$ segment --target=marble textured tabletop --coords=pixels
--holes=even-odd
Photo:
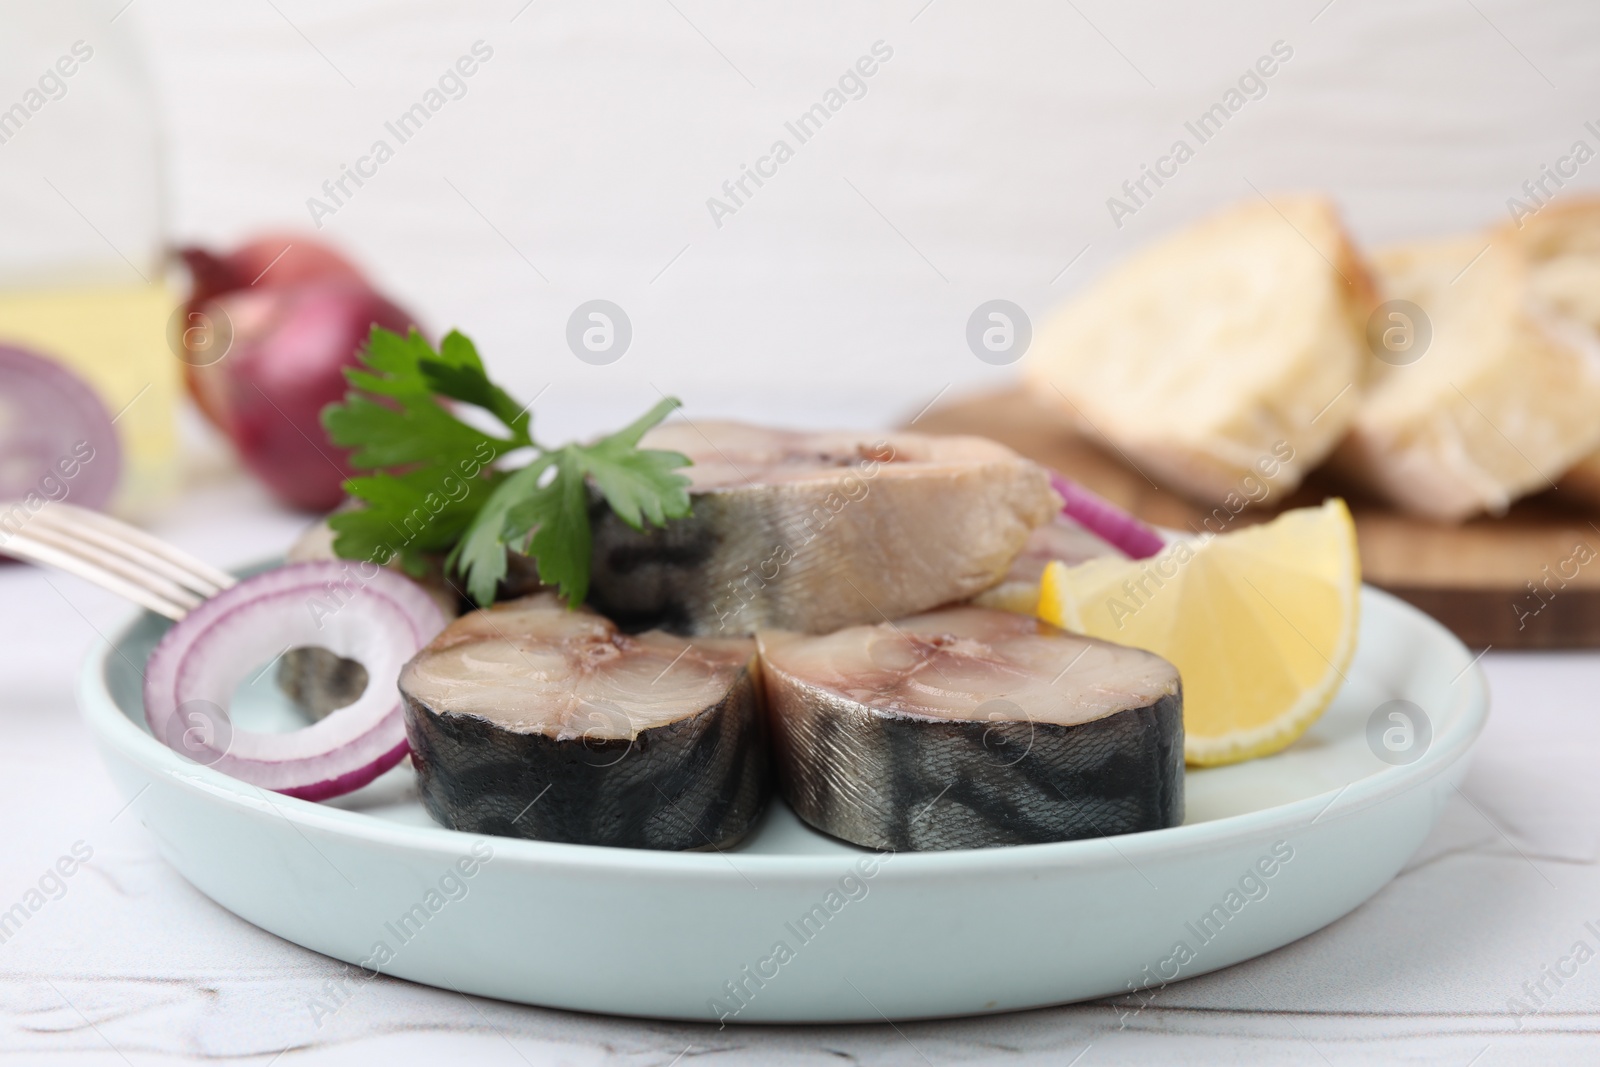
[[[920,1063],[992,1062],[1058,1064],[1269,1062],[1329,1065],[1406,1062],[1473,1064],[1595,1062],[1600,1055],[1600,965],[1573,946],[1600,947],[1600,851],[1600,722],[1592,706],[1600,680],[1600,654],[1486,654],[1494,711],[1464,788],[1422,850],[1389,886],[1352,914],[1310,937],[1246,964],[1170,986],[1144,1007],[1110,1001],[978,1019],[876,1026],[728,1028],[605,1018],[481,1000],[388,978],[375,981],[319,1029],[308,1006],[340,965],[253,927],[213,904],[168,867],[107,776],[73,701],[78,664],[128,610],[112,597],[69,577],[15,566],[0,569],[0,806],[11,813],[0,858],[0,910],[44,886],[46,903],[0,945],[0,1061],[33,1064],[279,1063],[283,1067],[339,1063],[429,1064]],[[220,564],[238,564],[281,551],[306,520],[274,510],[246,484],[220,480],[187,496],[153,524],[157,533]],[[85,857],[69,878],[46,877],[61,857]],[[1511,998],[1525,1003],[1543,980],[1542,1006],[1518,1017]]]

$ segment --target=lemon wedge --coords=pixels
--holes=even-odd
[[[1064,629],[1156,652],[1178,667],[1183,685],[1186,762],[1197,765],[1221,765],[1275,753],[1291,744],[1323,713],[1343,681],[1357,642],[1360,573],[1354,523],[1344,501],[1334,498],[1319,507],[1291,510],[1267,523],[1217,535],[1175,542],[1150,559],[1100,558],[1073,567],[1051,562],[1042,576],[1037,616]]]

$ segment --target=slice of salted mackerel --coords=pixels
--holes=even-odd
[[[642,532],[631,529],[602,504],[591,510],[595,544],[589,602],[628,630],[660,627],[677,633],[735,635],[772,627],[814,634],[913,613],[972,596],[1000,581],[1032,529],[1048,521],[1060,506],[1044,469],[988,439],[915,434],[798,433],[727,422],[668,423],[645,436],[641,446],[682,452],[692,458],[692,515]]]
[[[585,844],[672,850],[723,847],[742,837],[762,812],[769,794],[769,762],[754,646],[750,639],[682,638],[659,632],[624,635],[609,620],[587,609],[570,610],[548,592],[468,613],[450,624],[403,668],[399,681],[422,802],[443,826],[465,831]]]
[[[780,788],[790,805],[808,824],[858,845],[899,850],[974,848],[1129,833],[1178,825],[1183,820],[1184,771],[1180,681],[1176,668],[1155,654],[1069,633],[1012,612],[964,606],[817,637],[763,631],[759,638]]]

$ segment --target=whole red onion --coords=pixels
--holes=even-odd
[[[309,281],[336,278],[367,284],[359,269],[334,249],[298,234],[279,233],[263,235],[222,256],[195,245],[177,251],[190,272],[192,283],[190,303],[196,305],[224,292],[248,287],[259,288],[287,287]]]
[[[374,325],[404,333],[415,318],[373,290],[353,265],[336,252],[301,236],[262,237],[223,257],[192,247],[180,252],[194,277],[194,292],[188,305],[189,323],[201,326],[185,333],[187,383],[200,409],[235,445],[242,461],[286,506],[315,511],[331,510],[343,500],[342,481],[352,474],[346,454],[329,443],[319,418],[323,408],[345,396],[344,367],[352,366]]]

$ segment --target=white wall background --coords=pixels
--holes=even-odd
[[[307,201],[480,38],[495,50],[460,100],[449,103],[321,231],[352,252],[434,329],[460,325],[523,396],[550,386],[537,408],[549,436],[590,431],[641,411],[662,390],[685,398],[690,411],[842,425],[906,418],[939,392],[1001,385],[1015,370],[983,365],[965,347],[964,322],[979,301],[1004,296],[1038,317],[1122,255],[1208,209],[1262,191],[1320,188],[1336,193],[1357,236],[1371,241],[1479,226],[1506,218],[1506,199],[1580,137],[1600,147],[1582,123],[1600,119],[1600,6],[1584,0],[1467,0],[1150,3],[936,0],[740,4],[725,0],[497,0],[476,3],[139,0],[125,14],[150,56],[169,144],[172,229],[178,238],[225,244],[265,227],[309,227]],[[738,214],[716,228],[704,203],[881,38],[894,57]],[[1104,203],[1280,39],[1295,53],[1253,100],[1120,230]],[[576,304],[600,296],[622,305],[634,322],[633,348],[613,366],[586,366],[566,350],[563,326]],[[1600,183],[1598,161],[1575,184]]]

